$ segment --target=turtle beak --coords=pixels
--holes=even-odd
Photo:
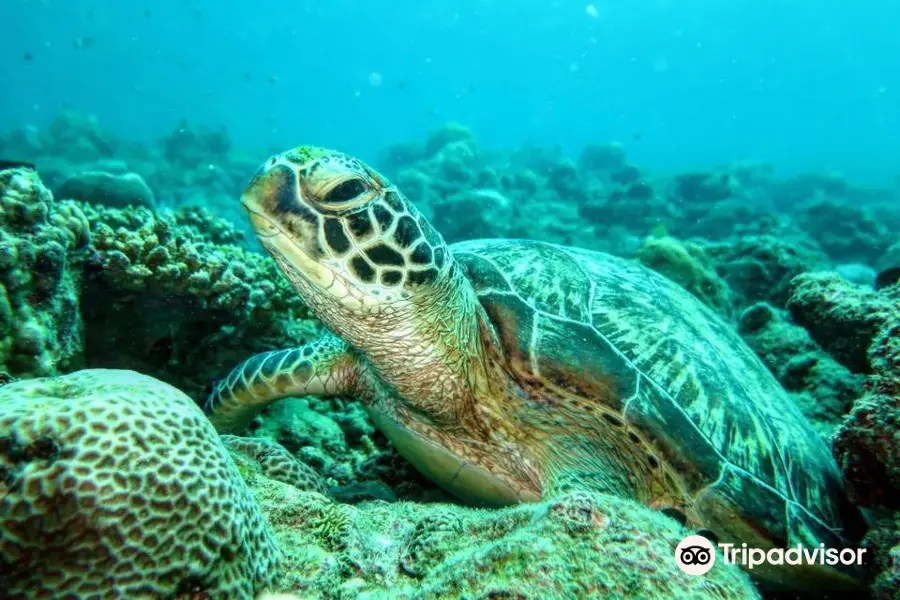
[[[299,202],[297,195],[297,177],[294,171],[286,165],[270,160],[256,172],[241,196],[240,202],[247,214],[253,229],[263,246],[274,258],[282,270],[292,280],[303,278],[314,283],[324,289],[334,288],[335,275],[315,259],[315,234],[311,224],[297,218],[295,212]]]
[[[263,213],[258,200],[251,195],[244,193],[241,198],[241,203],[248,215],[252,227],[257,236],[264,238],[273,237],[282,233],[275,223]]]
[[[282,230],[270,216],[272,209],[280,201],[285,191],[285,177],[282,169],[270,169],[270,163],[266,163],[254,174],[242,195],[240,201],[242,206],[247,213],[252,227],[257,235],[262,238],[271,237],[281,234]]]

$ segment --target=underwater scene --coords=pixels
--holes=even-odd
[[[331,600],[786,599],[900,600],[900,41],[897,1],[454,0],[313,2],[166,0],[3,0],[0,103],[0,599]]]

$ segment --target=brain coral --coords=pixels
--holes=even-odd
[[[188,396],[163,382],[131,371],[86,369],[66,376],[14,382],[0,388],[0,587],[13,597],[42,598],[185,598],[199,594],[213,598],[251,598],[268,584],[280,554],[257,505],[211,425]]]

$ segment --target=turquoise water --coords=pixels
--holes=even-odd
[[[10,30],[0,41],[0,70],[5,75],[0,110],[2,123],[46,123],[62,106],[100,115],[107,127],[149,141],[182,118],[227,128],[241,145],[286,147],[301,141],[336,146],[372,159],[385,144],[418,137],[448,119],[466,123],[487,146],[514,146],[524,142],[559,145],[574,153],[587,141],[620,139],[639,163],[661,168],[697,167],[744,158],[772,162],[783,170],[840,171],[855,179],[889,181],[896,173],[895,157],[900,151],[900,40],[896,35],[900,4],[891,0],[753,1],[538,1],[502,2],[482,0],[371,2],[337,0],[326,3],[274,1],[215,3],[190,0],[143,2],[6,0],[0,7],[0,17]]]
[[[900,599],[900,0],[730,0],[283,2],[3,0],[0,4],[0,550],[0,599],[262,600]]]

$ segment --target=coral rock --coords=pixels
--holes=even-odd
[[[791,294],[787,306],[794,320],[806,328],[817,342],[840,362],[856,373],[870,373],[872,369],[867,354],[869,346],[877,332],[883,327],[891,312],[891,302],[882,294],[878,294],[870,288],[852,285],[835,272],[804,273],[790,283]]]
[[[859,504],[886,506],[895,510],[900,509],[900,287],[895,286],[878,295],[878,300],[884,300],[888,309],[882,306],[872,312],[881,312],[885,321],[872,340],[867,353],[868,363],[873,370],[866,383],[867,394],[858,401],[836,437],[835,451],[852,494]]]
[[[584,147],[579,158],[579,167],[589,171],[600,171],[613,172],[617,171],[625,166],[626,154],[623,146],[618,143],[609,143],[607,144],[589,144]]]
[[[827,264],[827,259],[818,249],[801,240],[782,239],[771,235],[744,236],[736,240],[706,245],[705,250],[716,263],[718,272],[735,292],[739,305],[745,306],[761,301],[767,302],[778,308],[784,308],[791,291],[790,283],[793,278],[802,273],[818,269]]]
[[[115,207],[125,207],[130,205],[151,207],[155,206],[155,198],[153,192],[141,176],[135,173],[116,174],[100,171],[86,171],[74,175],[66,179],[56,190],[55,195],[61,199],[71,199]]]
[[[150,377],[127,371],[88,370],[57,378],[10,383],[0,389],[0,470],[4,475],[0,488],[0,578],[5,592],[31,597],[158,598],[206,594],[212,597],[250,599],[269,583],[280,553],[252,495],[215,432],[198,407],[183,393]]]
[[[758,303],[746,309],[739,317],[739,331],[741,335],[795,399],[805,415],[825,438],[830,438],[839,421],[849,410],[853,403],[863,392],[864,376],[852,373],[819,347],[804,328],[792,323],[778,310],[765,303]]]
[[[455,144],[475,145],[475,139],[471,131],[465,126],[458,123],[449,122],[431,132],[425,144],[425,151],[428,156],[432,156],[440,152],[449,146]]]
[[[395,503],[375,502],[354,506],[335,504],[317,494],[304,493],[275,481],[258,480],[253,488],[285,551],[284,566],[272,590],[297,594],[303,597],[383,600],[405,598],[411,600],[440,599],[513,598],[549,600],[575,598],[632,598],[751,599],[760,597],[747,576],[735,565],[718,565],[702,578],[680,572],[673,557],[676,545],[687,533],[674,521],[636,503],[609,496],[578,492],[543,502],[493,510],[480,510],[444,504]]]
[[[682,242],[671,237],[651,238],[646,239],[637,252],[636,257],[642,264],[660,273],[685,288],[705,304],[726,317],[730,316],[732,307],[731,292],[727,285],[717,274],[709,258],[701,247],[689,242]]]
[[[900,396],[892,396],[873,394],[858,400],[847,420],[842,425],[835,440],[835,450],[852,498],[856,503],[866,506],[879,505],[900,511]]]
[[[56,203],[35,172],[27,169],[13,169],[0,172],[0,370],[19,376],[46,376],[76,366],[82,351],[82,324],[78,307],[79,276],[70,269],[69,254],[83,249],[88,245],[90,238],[88,222],[80,210],[68,203]]]
[[[896,513],[893,519],[885,519],[874,527],[867,535],[863,545],[870,550],[874,558],[874,569],[878,574],[872,584],[872,600],[900,600],[900,513]]]
[[[802,228],[817,240],[826,253],[834,260],[844,262],[857,262],[870,263],[875,261],[883,255],[892,241],[890,233],[886,227],[872,216],[866,208],[862,208],[844,200],[837,201],[829,198],[819,197],[797,206],[795,218]]]

